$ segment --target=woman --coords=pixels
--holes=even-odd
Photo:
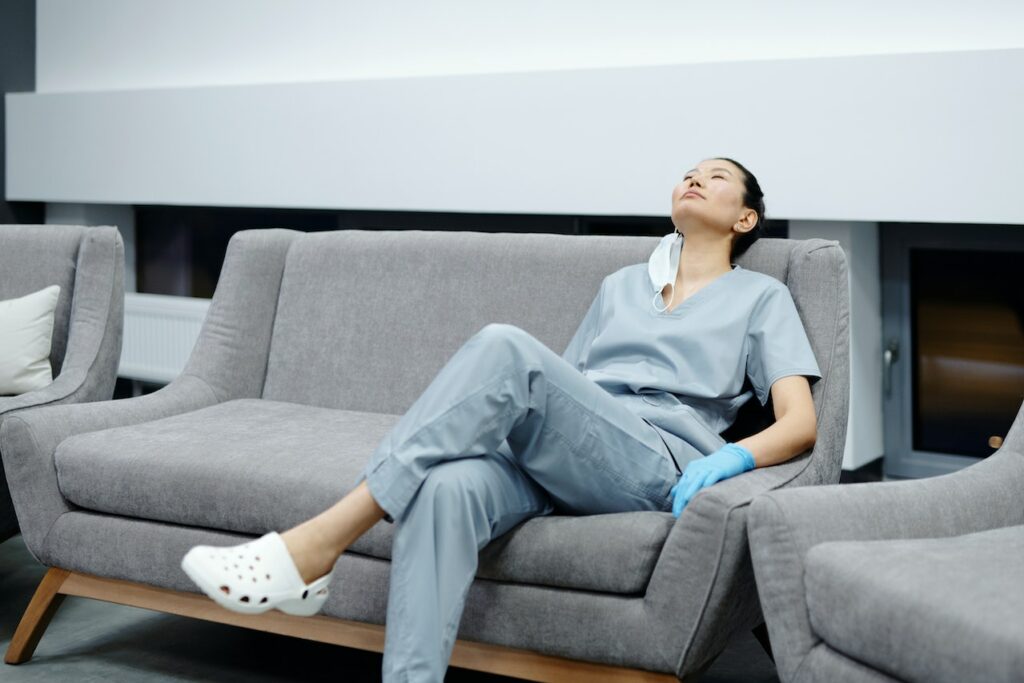
[[[196,546],[183,558],[182,567],[207,595],[227,608],[252,614],[272,608],[308,616],[323,606],[335,562],[346,548],[381,519],[397,523],[393,542],[383,672],[385,681],[414,675],[440,682],[445,672],[480,548],[524,520],[559,509],[574,514],[670,509],[676,517],[699,490],[746,471],[783,462],[811,447],[817,435],[809,382],[821,376],[788,289],[774,278],[729,263],[758,237],[764,222],[763,194],[754,175],[732,159],[712,157],[688,172],[672,193],[673,232],[661,240],[648,262],[625,267],[607,277],[561,358],[521,328],[489,324],[464,344],[381,442],[349,494],[326,511],[292,529],[229,548]],[[740,406],[755,395],[764,405],[771,394],[776,416],[773,426],[733,444],[718,435],[733,422]]]

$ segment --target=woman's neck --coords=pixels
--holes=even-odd
[[[708,281],[731,270],[730,255],[731,243],[727,237],[724,241],[720,239],[710,239],[704,235],[694,235],[683,240],[676,280],[680,283],[691,283],[695,284]]]

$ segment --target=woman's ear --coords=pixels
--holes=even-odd
[[[751,231],[757,224],[758,215],[756,211],[752,209],[746,209],[743,215],[733,227],[733,230],[741,234]]]

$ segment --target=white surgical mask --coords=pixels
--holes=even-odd
[[[663,312],[669,308],[674,298],[676,277],[678,268],[683,237],[680,233],[675,231],[663,237],[649,258],[648,269],[650,280],[654,289],[653,306],[659,312]],[[671,286],[671,294],[668,302],[664,308],[658,306],[658,301],[661,297],[661,292],[666,285]]]

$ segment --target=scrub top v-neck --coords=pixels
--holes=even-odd
[[[723,279],[729,277],[736,269],[741,268],[737,265],[733,264],[731,270],[716,277],[704,285],[681,302],[677,303],[674,298],[672,302],[673,306],[670,310],[661,311],[655,310],[653,306],[650,307],[650,312],[655,315],[666,316],[670,316],[674,315],[689,304],[707,290],[713,287]],[[661,305],[664,306],[666,302],[663,295],[659,293],[661,300]]]
[[[654,309],[654,291],[645,262],[625,267],[606,277],[562,357],[610,393],[642,406],[651,423],[691,444],[705,455],[725,443],[719,435],[735,421],[737,410],[753,396],[766,405],[773,382],[787,375],[805,375],[812,383],[822,376],[789,289],[774,277],[735,266],[688,297],[670,312]]]

